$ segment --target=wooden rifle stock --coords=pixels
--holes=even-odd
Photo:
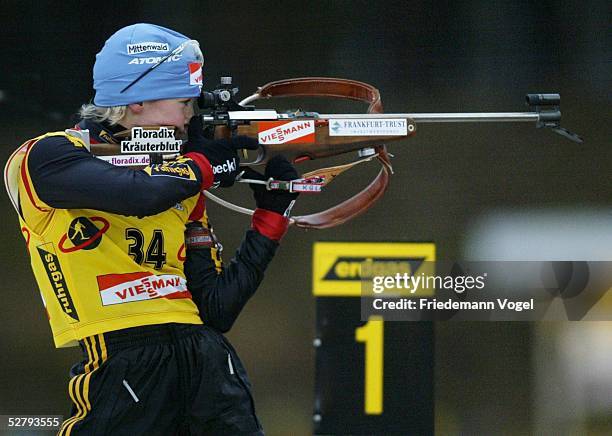
[[[282,155],[294,163],[331,157],[373,147],[373,144],[402,140],[417,133],[415,128],[405,136],[330,136],[329,131],[329,120],[309,118],[299,118],[294,121],[313,121],[315,128],[315,138],[313,142],[305,143],[260,144],[259,154],[250,162],[242,161],[240,166],[258,166],[263,165],[274,156]],[[259,121],[254,121],[249,124],[237,126],[236,135],[242,135],[257,138],[259,133],[262,129]],[[230,136],[230,129],[224,126],[218,126],[215,130],[215,138],[226,138]],[[412,121],[406,119],[407,123]]]

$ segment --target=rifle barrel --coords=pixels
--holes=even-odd
[[[482,113],[388,113],[366,114],[318,114],[321,119],[362,119],[409,118],[420,123],[439,123],[462,122],[533,122],[540,121],[540,113],[536,112],[502,112],[498,113],[492,112],[486,112]]]

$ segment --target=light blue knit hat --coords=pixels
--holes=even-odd
[[[200,95],[202,85],[201,54],[198,43],[175,31],[153,24],[139,23],[122,28],[109,38],[102,49],[96,56],[93,72],[95,95],[94,104],[102,107],[117,106],[151,100],[175,98],[185,98],[196,97]]]

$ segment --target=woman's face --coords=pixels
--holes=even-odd
[[[194,98],[180,98],[176,99],[167,99],[142,102],[142,110],[133,120],[134,124],[138,126],[175,126],[178,132],[184,135],[190,119],[194,114]]]

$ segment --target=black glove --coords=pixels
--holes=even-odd
[[[188,128],[188,141],[183,147],[183,153],[194,152],[202,154],[206,157],[212,166],[214,176],[214,180],[220,187],[228,187],[233,185],[236,177],[240,171],[239,165],[240,159],[236,150],[244,149],[256,150],[259,146],[256,139],[245,136],[237,136],[226,139],[211,140],[205,137],[202,120],[201,116],[195,116],[191,118]]]
[[[264,184],[249,184],[253,192],[257,208],[268,210],[284,215],[287,210],[293,201],[298,197],[298,193],[293,193],[283,190],[267,190]],[[265,169],[265,176],[249,168],[242,177],[247,179],[266,180],[271,179],[288,181],[300,178],[300,177],[293,165],[283,156],[277,155],[268,162]]]

